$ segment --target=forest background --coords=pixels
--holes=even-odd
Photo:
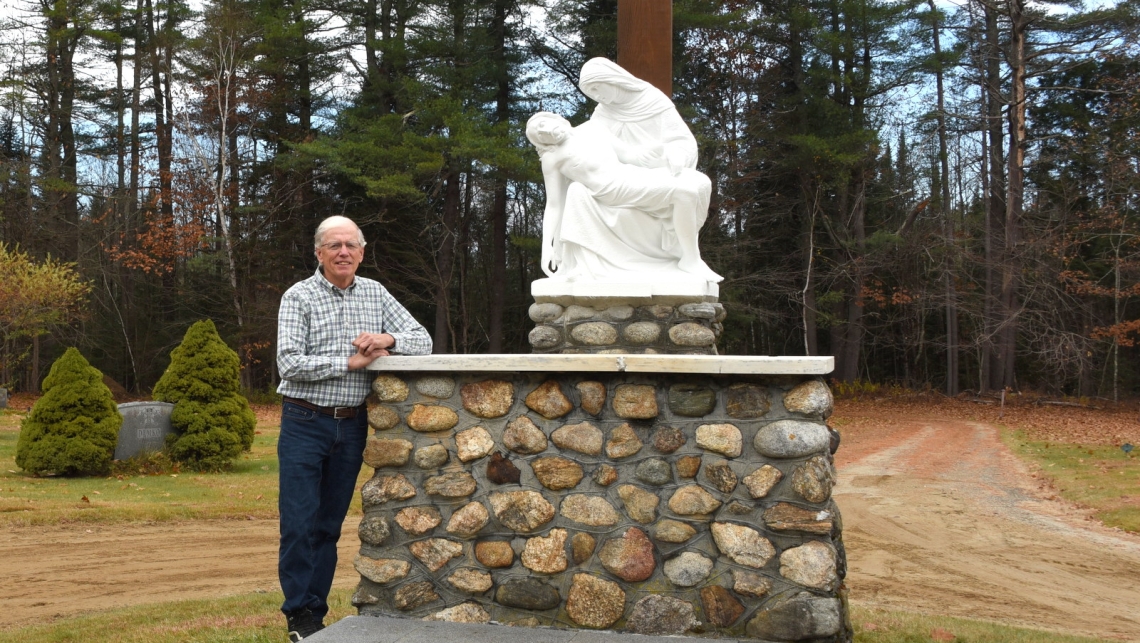
[[[432,331],[437,353],[527,352],[529,283],[542,275],[537,261],[544,194],[536,155],[521,132],[529,114],[544,108],[580,123],[594,107],[574,86],[579,68],[591,56],[616,57],[616,0],[71,0],[8,0],[0,36],[0,385],[35,392],[49,362],[71,344],[131,393],[145,394],[166,368],[170,352],[192,322],[209,317],[242,359],[243,386],[254,392],[274,387],[276,316],[281,292],[316,269],[311,236],[319,219],[339,213],[358,221],[369,243],[360,274],[381,280]],[[720,297],[729,312],[719,349],[726,354],[835,355],[835,380],[846,383],[885,382],[946,392],[1037,389],[1053,394],[1118,398],[1140,390],[1140,61],[1138,4],[1002,0],[675,0],[674,101],[701,143],[699,169],[711,177],[714,191],[701,251],[723,280]]]

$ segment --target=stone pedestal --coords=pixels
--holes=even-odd
[[[456,355],[383,358],[372,365],[378,373],[368,407],[373,430],[364,459],[376,472],[362,487],[361,549],[353,564],[363,577],[352,599],[360,614],[578,629],[605,629],[643,634],[840,643],[852,640],[843,583],[846,568],[839,511],[831,497],[838,434],[827,426],[833,398],[820,376],[831,371],[832,359],[645,355]]]
[[[722,322],[726,314],[723,306],[715,302],[694,302],[671,304],[653,303],[646,305],[615,304],[599,301],[593,305],[537,303],[530,307],[529,313],[536,326],[527,337],[534,353],[625,353],[717,355],[716,343],[723,329]]]

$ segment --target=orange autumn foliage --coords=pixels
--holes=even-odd
[[[116,261],[127,267],[148,273],[161,274],[173,272],[177,260],[193,256],[203,245],[207,230],[200,217],[193,217],[182,220],[153,210],[148,212],[143,228],[134,235],[123,234],[117,241],[106,246],[105,250]]]

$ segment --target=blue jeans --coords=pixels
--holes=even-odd
[[[282,412],[281,429],[278,443],[280,536],[279,577],[285,600],[281,609],[286,614],[306,607],[322,620],[328,611],[327,601],[337,562],[337,545],[362,463],[368,428],[367,414],[360,410],[354,418],[337,419],[285,401]]]

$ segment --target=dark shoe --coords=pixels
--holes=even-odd
[[[302,609],[286,615],[287,619],[288,635],[290,643],[297,643],[323,629],[324,627],[323,623],[308,609]]]

